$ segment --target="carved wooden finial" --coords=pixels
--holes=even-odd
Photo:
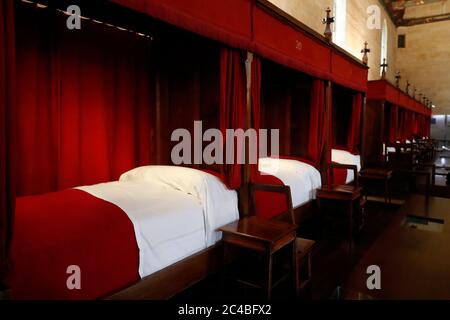
[[[388,66],[388,65],[386,61],[386,57],[385,59],[384,57],[383,62],[380,66],[382,69],[382,71],[381,78],[384,79],[386,78],[386,69]]]
[[[331,17],[331,9],[328,7],[326,10],[327,15],[326,18],[323,19],[323,24],[326,24],[324,35],[327,41],[332,42],[332,35],[331,24],[335,22],[335,18],[333,17]]]
[[[411,85],[409,81],[410,80],[405,81],[407,82],[406,87],[406,91],[405,89],[406,94],[410,95],[409,94],[409,89]]]
[[[395,77],[396,81],[396,87],[399,88],[400,84],[401,75],[400,71],[396,71]]]
[[[415,85],[413,88],[413,96],[414,100],[416,98],[416,94],[417,90]]]
[[[361,50],[361,53],[363,53],[363,57],[362,60],[363,64],[367,66],[368,64],[368,53],[372,52],[371,51],[368,47],[368,43],[367,40],[364,44],[364,49]]]

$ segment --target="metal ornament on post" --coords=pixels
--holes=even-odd
[[[323,24],[326,24],[324,35],[327,41],[332,42],[332,35],[331,24],[335,22],[335,18],[333,17],[331,17],[331,9],[328,7],[326,10],[327,15],[326,18],[323,19]]]
[[[362,60],[363,64],[367,66],[368,64],[368,53],[372,52],[370,51],[372,50],[368,48],[368,43],[367,40],[364,44],[364,49],[361,50],[361,53],[363,53],[363,57]]]
[[[400,85],[400,81],[401,77],[400,71],[396,71],[395,80],[396,78],[396,86],[398,89]]]
[[[385,59],[384,57],[383,62],[380,66],[382,69],[381,79],[386,79],[386,68],[389,66],[386,61],[386,57]]]

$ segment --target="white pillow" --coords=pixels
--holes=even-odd
[[[332,152],[332,161],[336,163],[350,165],[356,165],[358,170],[358,173],[361,169],[361,157],[358,155],[354,155],[347,151],[333,149]]]
[[[207,227],[208,245],[211,245],[220,239],[220,233],[212,233],[213,231],[222,226],[239,219],[237,194],[234,190],[229,190],[221,180],[213,175],[199,170],[178,166],[144,166],[129,171],[121,175],[119,181],[129,181],[154,183],[184,192],[195,197],[202,206],[205,214],[205,224]]]

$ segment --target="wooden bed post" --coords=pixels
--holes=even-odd
[[[250,197],[249,193],[250,175],[250,163],[249,165],[250,156],[249,154],[250,150],[249,139],[245,139],[245,164],[243,165],[242,172],[243,179],[239,194],[240,200],[240,207],[241,217],[249,216],[250,212]],[[245,126],[244,130],[247,130],[251,128],[252,118],[252,99],[251,95],[252,83],[252,71],[253,53],[247,52],[245,64],[246,64],[246,103]]]
[[[365,160],[366,156],[365,151],[366,153],[365,143],[366,137],[365,133],[366,125],[366,110],[367,94],[363,94],[363,98],[362,115],[361,113],[362,120],[362,124],[360,132],[360,145],[361,163],[361,167],[364,168],[365,166]]]
[[[160,165],[162,161],[161,158],[162,151],[161,144],[161,75],[160,71],[157,71],[155,79],[155,115],[155,133],[156,157],[156,164]]]
[[[322,173],[322,177],[323,185],[328,185],[328,171],[330,163],[328,161],[328,156],[329,148],[331,148],[332,144],[330,140],[330,130],[332,130],[332,121],[331,123],[332,115],[332,84],[330,80],[325,81],[325,111],[326,117],[325,115],[326,122],[325,145],[325,153],[323,156],[323,164],[321,169]]]
[[[385,143],[387,147],[388,141],[386,140],[385,142],[384,135],[385,137],[386,127],[386,101],[383,101],[381,104],[381,111],[382,119],[380,127],[380,139],[381,143],[379,145],[378,154],[383,155],[383,153],[385,150],[384,146],[383,148],[383,143]],[[384,163],[384,160],[385,159],[382,155],[381,158],[382,159]]]

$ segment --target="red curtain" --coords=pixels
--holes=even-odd
[[[150,163],[152,126],[151,114],[154,98],[150,95],[151,89],[149,64],[151,60],[149,39],[85,20],[80,31],[70,31],[65,27],[66,16],[50,10],[40,10],[27,6],[22,8],[17,16],[17,31],[18,87],[23,88],[18,99],[18,137],[17,182],[19,195],[37,194],[82,185],[114,180],[122,173],[137,166]]]
[[[245,58],[241,51],[228,48],[221,49],[220,66],[220,128],[225,138],[225,144],[227,143],[225,133],[227,129],[245,129],[246,99],[246,81]],[[237,144],[235,143],[234,164],[225,164],[222,170],[227,180],[228,188],[237,189],[241,186],[242,180],[242,165],[238,164],[238,160],[242,155],[242,150],[237,150]]]
[[[405,143],[408,138],[408,125],[409,123],[408,118],[408,114],[407,110],[403,109],[402,108],[399,112],[399,139],[401,143]]]
[[[5,274],[9,260],[8,257],[13,224],[15,200],[14,175],[14,130],[15,121],[13,113],[15,111],[16,95],[15,45],[14,0],[1,1],[0,8],[0,191],[0,287],[3,283]]]
[[[326,121],[325,98],[325,85],[323,80],[317,79],[313,80],[311,95],[309,137],[308,146],[308,153],[309,157],[313,162],[316,167],[319,167],[321,162],[326,140]]]
[[[389,138],[389,143],[395,143],[397,140],[398,121],[399,113],[399,108],[396,106],[392,105],[390,110],[389,121],[384,124],[389,126],[389,133],[388,140]]]
[[[404,135],[405,140],[409,140],[412,141],[414,133],[414,123],[415,119],[414,114],[412,111],[405,111],[405,137]]]
[[[411,127],[412,135],[415,136],[418,134],[418,114],[417,114],[413,112],[412,115]]]
[[[430,137],[431,123],[431,118],[425,115],[421,115],[421,116],[419,124],[419,136],[422,137]]]
[[[404,110],[399,110],[399,119],[398,134],[398,138],[400,141],[400,142],[404,143],[406,139],[405,124],[406,123],[405,121],[406,119]]]
[[[349,151],[353,154],[359,154],[360,150],[361,134],[361,127],[362,121],[361,117],[362,115],[362,109],[363,97],[362,93],[357,93],[353,95],[352,110],[350,124],[348,134],[347,147]]]

